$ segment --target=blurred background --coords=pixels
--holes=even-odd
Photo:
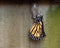
[[[39,41],[33,41],[29,39],[28,34],[29,29],[32,27],[33,22],[32,18],[31,20],[32,15],[30,11],[31,6],[34,2],[34,0],[0,0],[0,48],[60,48],[60,7],[59,3],[60,5],[60,0],[36,0],[36,3],[38,3],[38,7],[39,13],[40,11],[43,15],[44,28],[46,35],[46,37]]]

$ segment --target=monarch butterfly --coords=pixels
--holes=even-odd
[[[29,37],[34,40],[39,40],[45,36],[44,28],[43,23],[43,19],[42,21],[43,17],[44,16],[39,16],[41,17],[36,17],[34,20],[33,26],[32,27],[29,31]]]

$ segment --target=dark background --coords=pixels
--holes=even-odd
[[[35,2],[41,4],[59,4],[60,2],[60,0],[0,0],[0,4],[31,4]]]

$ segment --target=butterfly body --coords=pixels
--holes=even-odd
[[[36,17],[34,20],[34,22],[32,27],[29,31],[29,37],[34,40],[39,40],[45,36],[44,28],[43,23],[43,19],[42,21],[43,17],[44,16],[38,16],[40,17]]]

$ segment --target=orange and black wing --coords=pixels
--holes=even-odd
[[[40,40],[42,37],[43,29],[43,25],[41,21],[37,23],[34,23],[31,29],[30,28],[29,34],[30,38],[32,38],[34,40]]]

